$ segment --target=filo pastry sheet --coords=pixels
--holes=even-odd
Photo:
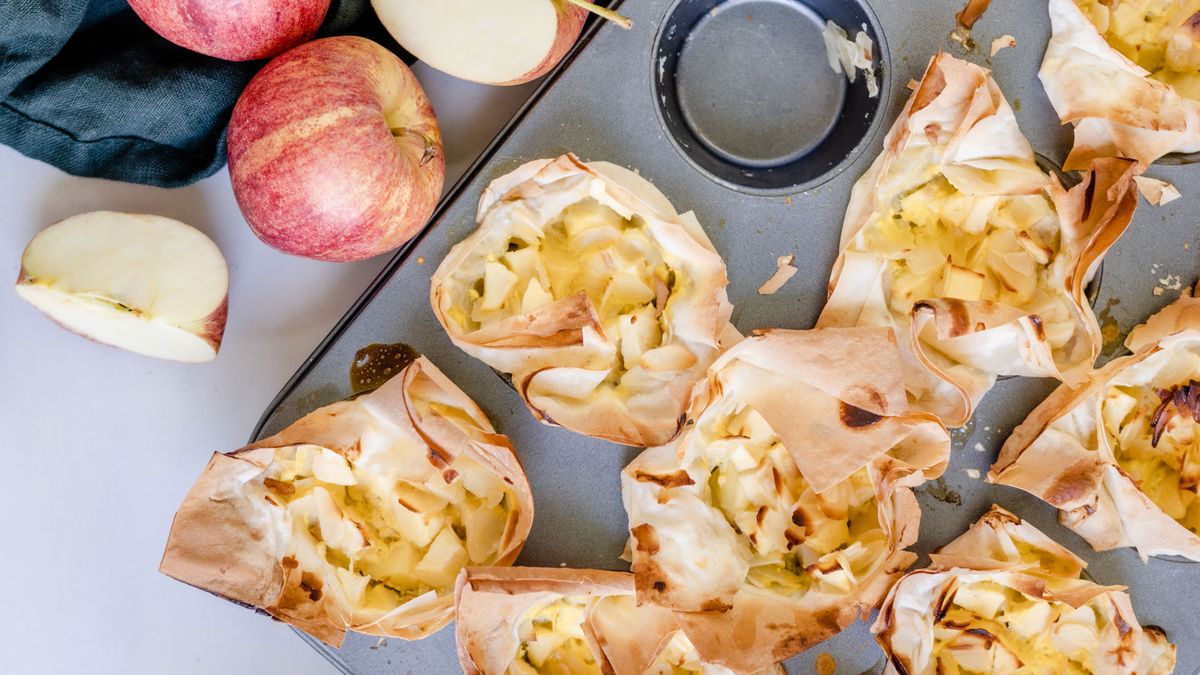
[[[1010,435],[989,474],[989,481],[1018,487],[1037,496],[1059,509],[1060,520],[1087,540],[1098,551],[1134,546],[1142,556],[1182,556],[1200,562],[1200,382],[1200,299],[1181,297],[1129,333],[1126,344],[1133,354],[1109,362],[1076,387],[1059,387]]]

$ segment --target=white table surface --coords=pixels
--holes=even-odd
[[[215,363],[187,365],[154,360],[86,341],[53,325],[10,290],[0,289],[0,585],[0,673],[173,674],[329,674],[337,671],[283,625],[160,575],[157,568],[174,510],[213,452],[240,448],[272,398],[382,267],[389,256],[352,264],[323,263],[284,255],[257,241],[237,209],[225,170],[190,187],[171,190],[74,177],[0,146],[0,278],[16,280],[22,248],[39,229],[73,214],[103,209],[161,214],[195,225],[215,240],[228,260],[231,275],[230,308],[224,343]],[[532,91],[532,85],[506,89],[467,84],[418,65],[416,71],[439,112],[448,158],[447,188],[456,180]]]

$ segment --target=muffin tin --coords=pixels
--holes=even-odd
[[[253,437],[273,433],[310,410],[352,394],[349,375],[357,351],[374,343],[408,343],[426,355],[483,407],[518,450],[533,486],[537,509],[533,529],[519,564],[628,569],[619,558],[628,532],[619,492],[619,470],[639,452],[536,423],[513,390],[484,365],[454,348],[428,307],[429,278],[450,247],[475,229],[475,205],[486,183],[526,161],[573,151],[585,160],[606,160],[636,169],[658,186],[680,210],[694,210],[728,264],[735,323],[744,332],[766,327],[811,328],[822,306],[851,187],[879,152],[884,134],[909,95],[905,83],[920,77],[930,57],[940,49],[992,67],[1035,150],[1060,163],[1070,145],[1070,129],[1060,126],[1035,77],[1049,29],[1044,0],[1012,0],[994,5],[974,29],[980,51],[967,53],[949,38],[960,0],[811,0],[625,0],[619,8],[636,23],[630,32],[592,22],[569,59],[543,82],[532,98],[444,199],[426,232],[401,250],[304,364],[267,410]],[[922,528],[916,551],[922,555],[956,537],[994,502],[1014,511],[1087,560],[1091,577],[1102,583],[1128,585],[1141,623],[1161,626],[1179,646],[1178,673],[1200,671],[1200,628],[1193,597],[1200,584],[1200,565],[1160,560],[1143,564],[1131,549],[1095,554],[1081,539],[1057,523],[1053,508],[1016,490],[987,484],[968,470],[985,474],[1007,434],[1056,385],[1053,381],[1012,377],[996,384],[968,426],[954,433],[955,449],[946,476],[921,488]],[[1178,184],[1185,197],[1163,208],[1142,203],[1128,232],[1108,254],[1096,308],[1106,339],[1104,359],[1120,351],[1119,337],[1176,296],[1200,274],[1195,167],[1155,165],[1148,174]],[[352,635],[339,651],[316,645],[343,673],[459,674],[452,627],[417,643]],[[818,28],[831,13],[852,34],[866,25],[881,63],[881,94],[875,107],[863,88],[828,70]],[[812,673],[819,654],[832,654],[839,673],[881,672],[882,654],[862,621],[786,664],[791,673]],[[773,296],[759,296],[755,289],[774,272],[776,257],[794,253],[800,272]],[[834,91],[790,91],[797,68]],[[986,46],[1006,32],[1015,36],[1018,46],[988,58]],[[748,32],[778,38],[744,54]]]

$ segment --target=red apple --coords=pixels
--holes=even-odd
[[[594,12],[626,28],[631,25],[629,20],[586,0],[395,0],[371,0],[381,21],[398,43],[418,58],[432,67],[459,78],[488,84],[507,85],[519,84],[542,76],[560,62],[578,38],[588,13]]]
[[[304,44],[272,60],[253,78],[234,107],[228,135],[229,170],[237,202],[255,234],[266,243],[286,253],[329,261],[351,261],[372,257],[400,246],[424,227],[441,194],[445,169],[441,135],[432,106],[412,72],[394,54],[370,40],[356,37],[333,37]]]
[[[232,61],[241,61],[268,58],[311,39],[321,25],[331,0],[129,0],[130,6],[149,27],[169,41],[196,52]]]

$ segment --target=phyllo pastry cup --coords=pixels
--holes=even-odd
[[[1052,31],[1039,75],[1048,96],[1062,122],[1074,124],[1074,146],[1065,164],[1066,170],[1084,169],[1097,157],[1123,157],[1138,160],[1141,169],[1168,153],[1200,151],[1200,2],[1190,0],[1048,0]]]
[[[1080,577],[1087,564],[1031,525],[1001,507],[994,506],[962,535],[932,555],[932,567],[907,574],[892,587],[872,628],[889,661],[884,675],[957,675],[961,673],[1087,673],[1157,675],[1171,673],[1175,662],[1175,647],[1158,628],[1140,626],[1123,586],[1103,586]]]
[[[842,230],[842,250],[832,272],[829,300],[816,326],[880,326],[894,329],[900,340],[905,383],[914,407],[937,414],[951,428],[964,424],[998,376],[1011,375],[1079,379],[1093,362],[1101,345],[1098,325],[1084,294],[1106,251],[1127,227],[1137,202],[1130,161],[1100,160],[1078,186],[1068,190],[1039,167],[1010,107],[987,70],[943,53],[936,55],[886,139],[884,151],[853,188]]]
[[[460,574],[457,585],[457,642],[460,661],[466,675],[733,675],[731,670],[702,660],[669,609],[636,603],[633,578],[629,573],[561,568],[467,568]],[[773,664],[754,675],[785,675],[782,668]]]
[[[492,182],[480,200],[477,231],[452,248],[431,279],[431,302],[436,316],[456,346],[511,377],[512,383],[537,419],[595,437],[635,446],[664,444],[676,434],[689,391],[715,357],[722,334],[731,329],[725,265],[691,212],[680,215],[652,184],[628,170],[606,163],[584,163],[572,155],[531,162]]]
[[[989,481],[1019,487],[1060,509],[1060,521],[1086,539],[1098,551],[1134,546],[1141,556],[1178,555],[1200,562],[1200,314],[1200,300],[1184,296],[1129,333],[1126,344],[1134,354],[1111,361],[1077,387],[1062,386],[1050,395],[1009,437],[988,476]]]
[[[176,514],[160,569],[167,575],[236,602],[256,608],[337,647],[347,631],[415,640],[437,631],[452,619],[454,582],[459,570],[470,564],[507,566],[516,558],[530,530],[534,507],[528,481],[506,437],[497,434],[481,409],[422,356],[371,394],[319,408],[275,435],[231,453],[214,455]]]
[[[683,431],[673,443],[645,451],[622,472],[622,491],[631,530],[630,544],[638,601],[678,609],[678,620],[702,658],[744,673],[784,660],[833,635],[878,604],[893,581],[917,558],[903,549],[917,540],[921,512],[911,489],[944,471],[950,448],[949,434],[933,415],[908,411],[894,338],[887,329],[851,328],[804,331],[774,330],[751,336],[722,355],[696,389]]]

